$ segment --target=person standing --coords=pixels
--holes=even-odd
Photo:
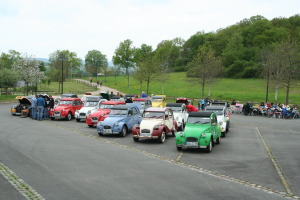
[[[102,81],[100,81],[100,87],[102,87]]]
[[[90,83],[92,83],[92,79],[93,79],[91,75],[90,77]]]
[[[31,115],[32,119],[37,119],[37,95],[35,95],[31,100]]]
[[[37,118],[40,122],[42,120],[44,107],[45,105],[45,101],[42,97],[42,95],[39,95],[38,99],[37,100],[37,107],[38,109]]]
[[[43,111],[44,115],[43,118],[47,120],[48,118],[49,120],[49,112],[50,102],[50,98],[48,101],[47,97],[44,97],[45,104],[44,109],[44,113]]]

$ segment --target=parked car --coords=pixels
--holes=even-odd
[[[172,109],[174,116],[175,119],[177,124],[178,130],[183,131],[184,128],[187,121],[188,115],[189,115],[185,104],[183,103],[167,103],[166,107],[168,107]]]
[[[221,129],[221,133],[222,137],[225,137],[227,132],[229,131],[230,123],[230,113],[231,112],[227,111],[227,107],[223,106],[207,106],[206,109],[206,111],[213,112],[215,112],[217,116],[218,123]]]
[[[119,105],[111,108],[110,112],[108,116],[104,121],[100,121],[97,125],[97,131],[99,135],[108,135],[117,134],[123,137],[124,137],[128,134],[127,133],[131,131],[134,125],[139,124],[140,124],[141,120],[141,115],[138,108],[136,106],[132,105]]]
[[[108,100],[104,99],[101,98],[103,97],[98,96],[90,96],[88,97],[87,97],[83,107],[75,112],[75,118],[77,122],[84,121],[86,121],[87,116],[89,115],[98,109],[99,109],[101,103]]]
[[[171,133],[174,137],[177,130],[177,124],[174,118],[173,112],[172,112],[171,108],[166,108],[168,107],[163,108],[151,107],[145,110],[141,123],[134,126],[132,130],[133,139],[136,143],[137,142],[141,139],[158,139],[160,143],[164,143],[166,138],[166,135],[170,133]]]
[[[99,109],[95,111],[89,115],[88,115],[86,119],[86,123],[89,127],[93,127],[96,126],[99,121],[103,121],[108,115],[110,112],[110,108],[111,108],[117,105],[125,105],[125,102],[121,101],[105,101],[101,103],[100,102]]]
[[[65,98],[78,98],[78,95],[76,94],[69,94],[65,93],[60,95],[62,96],[60,97]]]
[[[181,151],[182,149],[195,148],[205,149],[208,153],[212,151],[213,144],[219,144],[221,139],[221,133],[220,128],[217,121],[217,115],[213,112],[193,112],[189,114],[186,126],[184,130],[176,134],[176,146],[178,151]]]
[[[52,110],[50,110],[50,116],[51,120],[58,119],[65,119],[69,121],[75,116],[75,114],[76,110],[80,110],[83,106],[82,102],[81,102],[80,98],[62,98],[57,106]]]
[[[145,110],[149,107],[152,107],[152,103],[149,99],[145,98],[134,98],[133,101],[133,103],[138,104],[142,105],[141,106],[140,109],[141,115],[143,114]]]
[[[166,95],[155,95],[157,96],[152,96],[152,106],[155,107],[166,107]]]
[[[31,116],[31,98],[33,98],[33,96],[16,96],[18,97],[14,98],[18,100],[18,104],[13,106],[11,109],[11,114],[13,115],[26,117]]]
[[[176,103],[184,103],[186,105],[190,104],[193,105],[193,99],[189,99],[184,97],[180,97],[176,98]]]

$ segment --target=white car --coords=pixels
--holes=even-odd
[[[225,137],[227,132],[229,131],[230,123],[230,112],[227,111],[227,107],[226,106],[216,105],[211,105],[213,106],[208,106],[206,107],[206,111],[215,112],[217,116],[217,120],[219,125],[221,129],[221,136],[224,137]]]
[[[177,124],[178,130],[183,131],[189,115],[187,111],[186,105],[182,103],[169,103],[165,106],[171,108],[173,112],[174,118]]]
[[[86,117],[98,109],[99,109],[100,104],[105,101],[108,101],[105,99],[101,99],[101,97],[97,96],[88,96],[86,100],[83,107],[75,112],[75,118],[77,122],[84,121],[86,121]]]

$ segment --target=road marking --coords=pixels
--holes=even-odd
[[[35,200],[44,200],[45,198],[43,197],[23,180],[16,174],[3,163],[0,160],[0,173],[7,179],[9,183],[17,189],[26,199]]]
[[[180,152],[176,159],[175,160],[176,162],[180,162],[180,160],[183,154],[183,152]]]
[[[300,197],[286,192],[280,191],[273,189],[257,184],[225,175],[218,172],[208,170],[186,163],[177,160],[180,155],[176,158],[176,160],[161,156],[142,150],[129,146],[118,143],[114,141],[109,140],[102,137],[91,135],[87,133],[79,131],[75,129],[64,127],[60,125],[45,121],[44,122],[56,127],[64,129],[80,135],[86,136],[92,138],[102,141],[106,143],[115,145],[125,149],[129,150],[157,159],[165,161],[184,167],[194,170],[200,173],[215,177],[224,180],[234,183],[236,183],[249,187],[265,192],[271,194],[289,199],[296,200],[300,200]],[[181,157],[184,154],[182,153]]]
[[[259,130],[257,126],[256,128],[257,132],[258,132],[259,136],[262,141],[267,152],[269,157],[271,160],[275,168],[275,169],[279,176],[281,182],[285,190],[288,195],[293,196],[293,194],[288,183],[288,182],[285,178],[281,170],[279,165],[276,160],[267,144],[262,136],[262,135]]]

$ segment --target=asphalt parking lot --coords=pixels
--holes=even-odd
[[[231,115],[231,126],[228,134],[221,141],[221,145],[215,145],[211,153],[195,150],[185,150],[179,153],[176,149],[174,137],[169,136],[163,145],[156,141],[142,140],[138,143],[134,142],[130,133],[126,137],[108,136],[98,136],[95,128],[90,128],[82,122],[60,120],[56,121],[47,120],[42,122],[10,115],[10,104],[0,104],[0,119],[1,123],[0,144],[0,161],[36,191],[37,198],[54,199],[170,199],[175,198],[194,199],[202,197],[201,199],[300,199],[300,176],[298,172],[300,165],[299,143],[300,139],[299,119],[290,120],[278,119],[255,116]],[[0,192],[0,199],[20,194],[1,176],[0,181],[1,188],[14,191],[10,194]]]

